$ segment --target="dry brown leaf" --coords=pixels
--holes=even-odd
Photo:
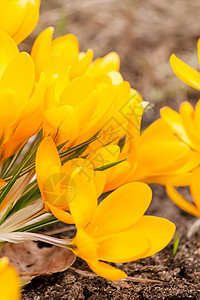
[[[37,243],[31,241],[29,242],[16,244],[8,243],[4,245],[0,252],[0,256],[6,256],[10,259],[10,264],[15,267],[19,274],[22,280],[22,283],[25,284],[29,283],[33,278],[42,275],[47,275],[58,272],[61,272],[69,268],[74,262],[76,258],[72,251],[63,248],[55,247],[57,246],[39,248]]]

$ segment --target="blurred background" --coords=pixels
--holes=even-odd
[[[80,44],[80,50],[85,51],[89,48],[93,48],[95,57],[100,57],[105,55],[111,51],[115,51],[120,55],[121,61],[121,71],[124,78],[130,82],[132,87],[138,90],[142,95],[145,100],[155,104],[154,108],[147,113],[146,120],[150,122],[159,116],[159,108],[164,105],[168,105],[177,110],[181,102],[185,100],[189,100],[194,103],[198,100],[200,93],[180,81],[172,72],[169,62],[170,55],[174,53],[185,62],[197,69],[199,69],[196,46],[200,33],[200,1],[196,0],[147,0],[56,0],[42,0],[41,13],[39,23],[32,35],[23,43],[22,48],[29,51],[34,40],[37,35],[48,26],[55,26],[55,32],[54,37],[69,33],[73,33],[78,37]]]

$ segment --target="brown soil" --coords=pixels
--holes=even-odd
[[[117,51],[121,58],[121,68],[123,75],[143,96],[146,100],[155,103],[155,107],[144,116],[145,124],[150,123],[159,116],[159,108],[166,104],[177,109],[181,101],[188,99],[194,103],[200,94],[179,81],[173,74],[168,61],[170,54],[174,52],[181,58],[198,69],[196,50],[197,39],[200,35],[200,28],[199,24],[200,8],[199,2],[195,0],[179,0],[175,1],[169,0],[161,1],[157,0],[141,1],[133,0],[67,0],[47,0],[43,0],[42,13],[39,25],[31,37],[21,47],[28,50],[34,38],[42,29],[52,25],[57,27],[56,35],[72,32],[79,37],[81,50],[92,48],[95,52],[95,56],[102,56],[113,50]],[[180,239],[177,255],[173,256],[173,241],[161,252],[149,258],[118,266],[126,271],[129,276],[137,279],[118,282],[111,282],[93,275],[85,263],[77,259],[73,267],[63,273],[37,278],[24,288],[22,294],[22,299],[91,299],[200,299],[200,231],[190,238],[187,237],[188,230],[197,219],[179,210],[167,197],[162,187],[153,187],[154,193],[153,200],[148,212],[150,214],[167,218],[175,223],[177,227],[177,234]],[[157,280],[154,282],[138,282],[142,279]]]

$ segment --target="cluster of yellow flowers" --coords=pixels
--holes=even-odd
[[[153,183],[165,185],[169,196],[183,209],[196,216],[200,217],[200,192],[198,183],[200,158],[199,114],[200,102],[198,102],[195,111],[188,102],[182,105],[179,114],[168,108],[161,109],[161,117],[141,133],[141,119],[147,104],[137,92],[123,78],[119,71],[120,64],[118,55],[112,52],[102,58],[93,59],[93,52],[90,48],[86,53],[80,52],[77,38],[70,33],[52,40],[54,29],[50,27],[43,31],[36,40],[30,54],[19,51],[17,45],[29,35],[37,24],[40,4],[40,0],[0,1],[0,102],[1,106],[0,117],[0,165],[1,171],[0,188],[0,242],[21,242],[29,239],[42,240],[42,236],[35,233],[28,233],[29,229],[35,230],[44,225],[51,224],[55,218],[67,224],[75,224],[77,231],[75,237],[69,242],[63,240],[59,243],[86,261],[91,269],[99,275],[110,280],[120,280],[128,275],[105,262],[123,263],[146,257],[156,253],[162,249],[169,243],[175,232],[175,225],[169,221],[158,217],[144,216],[152,197],[151,188],[146,184]],[[194,87],[200,89],[200,74],[196,71],[191,69],[173,55],[170,61],[176,74]],[[19,280],[13,268],[9,266],[6,258],[1,258],[0,263],[0,289],[2,294],[8,275],[13,282],[12,299],[18,299]],[[195,205],[188,202],[176,191],[175,186],[190,186]],[[104,192],[112,192],[98,204],[99,198]],[[55,240],[49,238],[49,243],[56,244]],[[1,298],[10,299],[10,294]],[[36,172],[37,181],[34,177]]]

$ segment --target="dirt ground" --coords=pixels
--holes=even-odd
[[[121,60],[121,71],[125,79],[142,94],[145,100],[156,105],[143,117],[146,125],[159,117],[159,108],[165,105],[169,105],[176,110],[183,100],[189,100],[194,104],[199,97],[199,92],[188,87],[176,78],[169,65],[169,57],[174,52],[186,62],[197,69],[198,65],[196,46],[197,41],[200,36],[200,25],[198,21],[200,16],[200,2],[196,0],[166,0],[162,1],[154,0],[145,1],[141,0],[67,0],[43,0],[41,12],[40,22],[33,34],[21,47],[29,51],[31,44],[38,33],[48,26],[56,26],[55,36],[67,33],[74,33],[79,38],[81,50],[94,49],[95,57],[102,56],[113,50],[119,53]],[[43,299],[127,299],[200,299],[200,230],[189,239],[187,233],[196,219],[178,209],[166,196],[163,187],[153,186],[154,196],[148,214],[167,218],[175,223],[177,227],[177,234],[180,239],[177,255],[173,256],[173,241],[161,252],[149,258],[118,266],[126,271],[129,276],[134,278],[118,282],[111,282],[93,275],[82,260],[77,259],[73,267],[62,273],[36,278],[22,290],[22,299],[32,299],[36,300]]]

